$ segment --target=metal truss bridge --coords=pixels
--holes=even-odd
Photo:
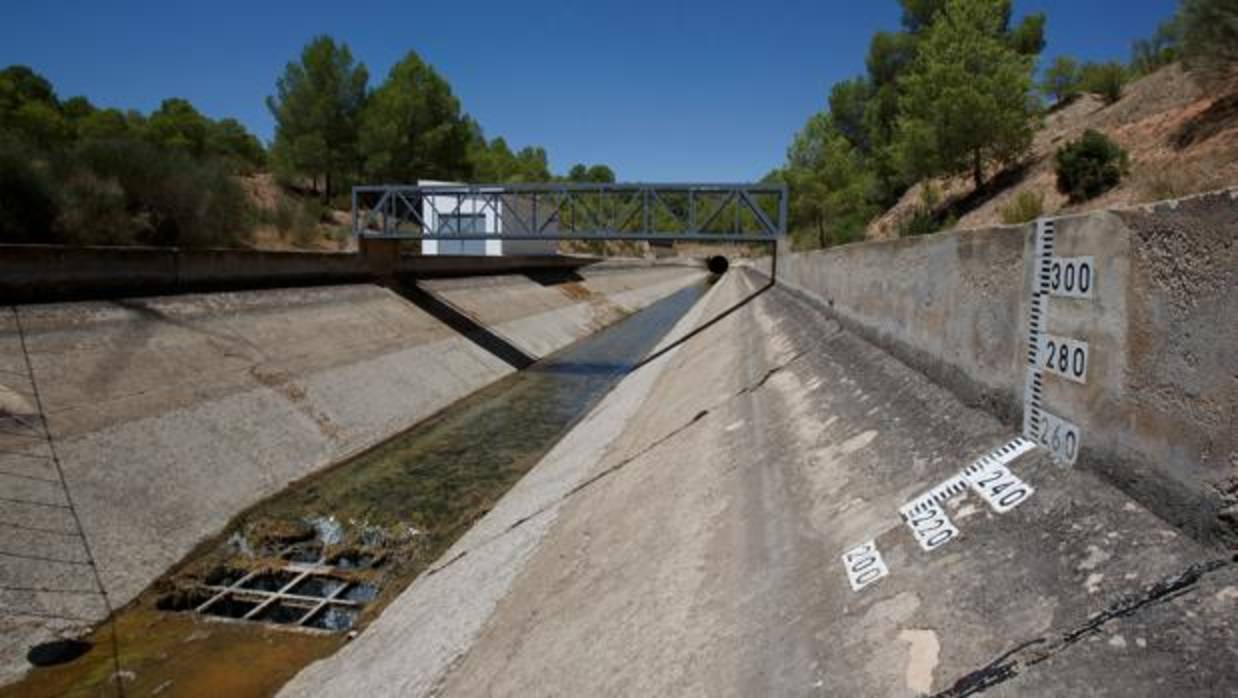
[[[786,235],[788,196],[785,184],[644,184],[547,183],[504,185],[449,184],[356,186],[352,192],[352,233],[361,238],[420,240],[621,240],[773,243]]]

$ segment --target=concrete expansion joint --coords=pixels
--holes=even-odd
[[[1238,552],[1229,557],[1194,563],[1180,573],[1166,577],[1150,585],[1141,593],[1122,595],[1104,610],[1092,616],[1079,625],[1051,636],[1047,635],[1029,640],[1006,652],[988,664],[959,678],[951,687],[932,696],[932,698],[959,698],[975,695],[1015,677],[1031,667],[1046,661],[1086,638],[1098,634],[1104,626],[1117,619],[1132,616],[1149,607],[1169,602],[1192,592],[1204,577],[1238,564]]]

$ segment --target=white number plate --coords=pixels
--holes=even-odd
[[[901,512],[907,524],[911,529],[916,539],[924,550],[931,552],[958,536],[959,531],[946,515],[944,509],[935,501],[925,499],[905,506]]]
[[[888,570],[874,541],[869,541],[843,554],[842,559],[851,588],[857,592],[879,579],[888,575]]]
[[[1038,424],[1035,430],[1034,438],[1038,443],[1051,451],[1058,462],[1067,466],[1073,465],[1077,458],[1080,442],[1080,432],[1078,426],[1045,411],[1041,410]]]
[[[1093,257],[1089,256],[1082,257],[1053,257],[1050,261],[1047,285],[1051,295],[1073,298],[1092,298],[1096,280],[1096,275]]]
[[[977,472],[965,473],[965,477],[973,489],[998,513],[1006,513],[1030,497],[1035,490],[1024,482],[1003,465],[995,464]]]
[[[1037,366],[1041,369],[1079,383],[1086,383],[1086,377],[1088,361],[1088,344],[1083,341],[1046,334],[1041,336],[1037,362]]]

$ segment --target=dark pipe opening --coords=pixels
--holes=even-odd
[[[729,266],[728,260],[725,256],[719,255],[711,256],[707,261],[707,267],[710,272],[716,275],[722,275],[728,270]]]

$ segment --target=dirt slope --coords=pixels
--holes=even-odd
[[[335,251],[355,249],[355,240],[346,233],[351,224],[350,212],[331,209],[322,209],[314,198],[280,186],[272,173],[256,173],[238,178],[257,215],[252,246],[256,249],[280,251]]]
[[[1044,118],[1025,168],[996,175],[1001,181],[990,196],[963,206],[957,228],[972,228],[1003,223],[1001,210],[1010,205],[1021,192],[1029,191],[1043,195],[1045,214],[1081,212],[1179,197],[1238,184],[1238,96],[1222,98],[1204,92],[1175,64],[1128,85],[1121,101],[1107,106],[1095,95],[1086,95],[1055,109]],[[1072,207],[1055,189],[1054,151],[1090,127],[1102,131],[1131,153],[1131,172],[1118,187],[1095,199]],[[895,206],[870,224],[867,234],[871,240],[897,237],[898,225],[920,205],[922,184],[910,189]],[[970,178],[934,179],[945,207],[972,193]]]

